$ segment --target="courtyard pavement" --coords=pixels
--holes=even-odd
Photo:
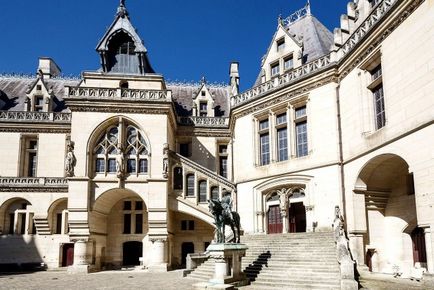
[[[82,290],[93,289],[120,289],[125,290],[132,289],[171,290],[192,289],[191,285],[199,281],[182,277],[182,271],[173,271],[166,273],[149,273],[137,271],[108,271],[89,274],[78,274],[72,275],[65,272],[49,271],[45,272],[6,274],[0,274],[0,289],[10,290],[13,289],[49,289],[58,290],[78,289]],[[419,282],[412,281],[405,279],[397,279],[387,275],[363,273],[360,280],[362,289],[377,290],[406,290],[427,289]],[[240,290],[244,289],[241,286]]]

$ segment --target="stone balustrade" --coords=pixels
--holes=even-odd
[[[329,54],[305,64],[288,72],[261,84],[238,95],[231,97],[231,108],[236,108],[251,100],[257,99],[264,95],[293,83],[307,76],[327,68],[331,67],[336,64],[352,51],[373,28],[380,20],[384,18],[391,8],[399,2],[398,0],[383,0],[377,4],[377,5],[370,14],[350,36],[337,51],[334,51]]]
[[[229,125],[229,118],[219,117],[212,117],[194,116],[190,116],[188,117],[178,117],[178,122],[180,125],[189,126],[201,127],[222,128],[227,128]]]
[[[234,108],[239,106],[247,102],[258,98],[266,94],[295,82],[302,78],[326,68],[330,67],[333,63],[331,59],[331,54],[327,55],[294,69],[287,72],[255,87],[241,94],[231,97],[231,107]]]
[[[342,46],[340,49],[341,53],[341,57],[343,57],[353,50],[356,46],[370,31],[387,13],[399,0],[384,0],[377,4],[377,5],[370,14],[360,25],[352,34]]]
[[[171,101],[171,91],[165,90],[144,90],[132,89],[110,88],[102,88],[80,87],[68,87],[67,85],[65,98],[78,98],[100,100],[125,100],[148,101],[155,101],[166,102]]]
[[[56,123],[71,123],[71,113],[49,112],[36,112],[14,111],[0,111],[0,122],[33,122]]]
[[[41,178],[35,177],[0,177],[0,187],[57,187],[55,188],[62,187],[68,187],[68,182],[66,178],[54,177],[39,177]]]

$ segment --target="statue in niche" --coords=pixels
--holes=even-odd
[[[335,239],[337,240],[340,236],[344,236],[344,219],[342,215],[341,216],[341,211],[339,206],[336,206],[335,209],[335,216],[333,224],[334,230]]]
[[[169,158],[169,146],[166,142],[163,146],[163,177],[166,178],[168,177]]]
[[[230,226],[233,233],[234,238],[232,240],[233,243],[240,243],[240,215],[236,212],[232,211],[232,206],[233,202],[230,193],[224,193],[221,200],[208,200],[209,209],[211,213],[214,217],[216,228],[216,243],[226,243],[225,230],[225,226],[228,225]]]
[[[77,161],[74,152],[74,142],[70,141],[69,141],[67,145],[67,151],[65,161],[65,176],[68,177],[73,177],[74,175],[74,170]]]
[[[117,177],[122,179],[125,175],[125,158],[124,151],[122,145],[118,145],[117,148],[118,153],[116,157],[116,167]]]

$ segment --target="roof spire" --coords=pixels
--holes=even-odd
[[[311,15],[311,7],[310,0],[307,0],[306,9],[306,13],[307,15]]]
[[[128,12],[126,8],[125,3],[126,0],[120,0],[120,2],[119,6],[117,10],[117,14],[116,15],[121,17],[124,18],[126,16],[128,16]]]

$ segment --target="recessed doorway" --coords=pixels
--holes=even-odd
[[[288,217],[289,219],[289,232],[291,233],[302,232],[306,232],[306,212],[304,204],[301,202],[297,202],[299,203],[292,203],[290,204]]]
[[[142,242],[134,241],[131,241],[123,243],[123,266],[135,266],[140,265],[140,257],[142,257],[143,251]]]

